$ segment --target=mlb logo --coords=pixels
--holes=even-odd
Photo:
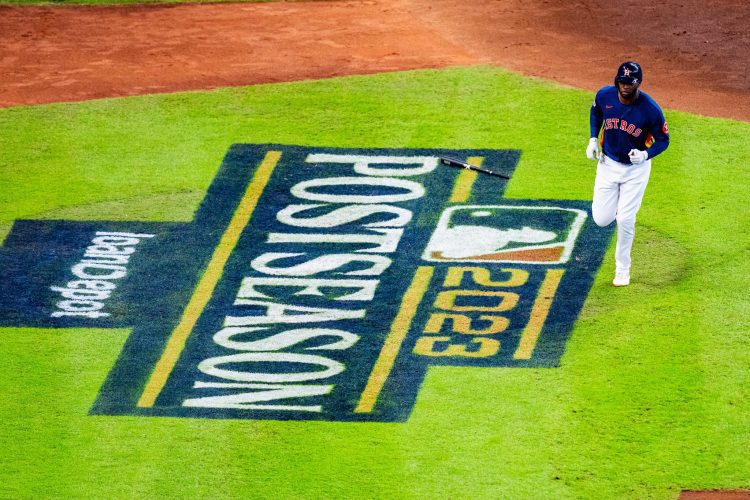
[[[587,216],[586,212],[578,209],[546,206],[517,206],[473,205],[450,207],[443,212],[422,256],[423,260],[434,262],[472,262],[538,264],[564,264],[570,259],[575,243]]]

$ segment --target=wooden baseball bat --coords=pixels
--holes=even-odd
[[[454,158],[448,157],[440,157],[440,162],[445,165],[458,168],[463,168],[479,172],[509,180],[510,178],[509,176],[486,169],[472,165]]]

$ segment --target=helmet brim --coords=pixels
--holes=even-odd
[[[640,83],[640,80],[637,78],[621,76],[615,78],[615,83],[635,84]]]

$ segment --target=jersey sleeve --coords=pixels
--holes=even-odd
[[[655,110],[651,128],[649,130],[649,135],[646,142],[648,158],[652,158],[663,152],[668,148],[670,141],[668,126],[662,111],[657,107]]]
[[[603,123],[603,113],[601,109],[601,105],[598,101],[599,97],[599,93],[598,92],[590,109],[590,137],[598,137]]]

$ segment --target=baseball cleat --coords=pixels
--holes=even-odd
[[[626,286],[630,284],[630,278],[629,271],[616,271],[615,276],[613,280],[613,285],[616,287],[621,287]]]

